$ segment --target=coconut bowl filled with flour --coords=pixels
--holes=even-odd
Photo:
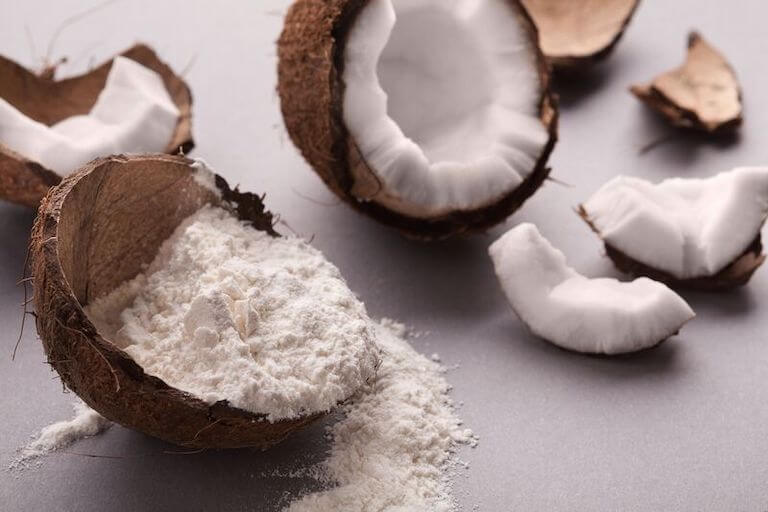
[[[107,419],[177,444],[192,447],[267,447],[330,411],[374,380],[379,361],[372,322],[337,270],[322,254],[298,238],[280,237],[273,229],[273,219],[258,196],[233,190],[201,162],[165,155],[117,156],[96,160],[65,180],[44,198],[34,230],[32,246],[37,324],[49,360],[67,386]]]

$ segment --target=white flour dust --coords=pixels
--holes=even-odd
[[[10,469],[19,469],[28,466],[33,460],[64,448],[82,439],[100,434],[109,427],[111,423],[79,400],[74,404],[75,416],[71,419],[54,423],[42,429],[34,440],[22,449],[18,458],[11,463]]]
[[[291,503],[283,512],[324,512],[328,511],[361,512],[405,512],[428,511],[447,512],[455,509],[449,477],[451,467],[456,463],[455,453],[460,444],[476,445],[477,439],[469,429],[463,428],[449,396],[450,386],[443,376],[445,368],[414,351],[405,339],[405,327],[385,318],[376,328],[377,342],[382,350],[382,361],[375,383],[344,408],[344,418],[328,428],[332,446],[328,459],[319,466],[303,472],[302,476],[314,476],[330,486],[329,490],[307,495]]]
[[[207,206],[185,220],[162,246],[148,270],[90,305],[86,312],[105,337],[127,351],[146,371],[171,385],[210,402],[228,400],[233,406],[267,415],[273,421],[331,409],[357,391],[374,377],[379,358],[370,321],[363,305],[349,289],[338,271],[321,253],[296,237],[275,238],[244,224],[223,209]]]

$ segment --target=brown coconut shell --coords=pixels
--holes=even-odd
[[[358,16],[369,0],[296,0],[286,15],[284,28],[278,42],[278,88],[285,125],[292,140],[314,170],[337,196],[357,210],[413,238],[422,239],[442,239],[465,233],[482,231],[504,220],[521,206],[544,182],[551,170],[545,165],[557,140],[557,102],[550,89],[550,70],[545,58],[534,43],[536,62],[541,85],[541,95],[537,105],[541,120],[551,136],[531,173],[524,182],[492,204],[477,209],[457,211],[434,217],[425,217],[395,211],[390,205],[392,201],[360,153],[343,120],[343,98],[345,85],[342,80],[346,39]],[[538,39],[536,28],[518,0],[506,0],[516,13],[521,25],[534,42]]]
[[[555,67],[567,70],[588,67],[610,55],[621,38],[639,5],[640,0],[521,0],[538,28],[542,51]]]
[[[759,267],[765,262],[766,256],[763,252],[763,247],[760,232],[742,254],[715,275],[684,279],[680,279],[664,271],[651,267],[632,258],[604,241],[606,253],[620,271],[635,276],[645,276],[664,283],[674,288],[678,288],[705,291],[724,291],[746,285]],[[589,217],[585,209],[581,205],[578,210],[578,214],[598,236],[602,237],[600,232]]]
[[[50,364],[59,374],[64,384],[104,417],[125,426],[182,446],[197,448],[269,447],[296,430],[319,418],[321,414],[270,423],[264,416],[231,407],[225,400],[211,405],[145,372],[133,358],[101,335],[83,311],[89,302],[112,291],[123,282],[136,276],[153,260],[159,247],[184,219],[206,204],[222,206],[257,229],[278,236],[272,228],[273,220],[259,196],[230,189],[224,180],[217,176],[216,184],[222,196],[196,181],[192,161],[180,156],[148,155],[144,156],[113,156],[95,160],[54,187],[42,201],[32,234],[31,253],[37,328]]]
[[[689,36],[686,62],[680,67],[657,76],[650,83],[632,86],[630,90],[635,96],[648,106],[659,113],[675,126],[692,129],[712,134],[719,134],[733,131],[741,125],[743,118],[742,93],[735,71],[722,54],[705,40],[700,34],[693,32]]]
[[[39,75],[0,55],[0,96],[30,118],[47,125],[52,125],[69,117],[89,113],[104,87],[112,64],[111,60],[82,75],[62,80],[53,80],[53,73],[49,70]],[[38,163],[30,160],[6,147],[0,142],[0,198],[36,208],[49,187],[61,182],[61,176]],[[167,153],[189,152],[194,146],[191,130],[191,116],[192,97],[188,85],[146,45],[138,44],[119,55],[129,58],[158,73],[162,78],[170,96],[181,113],[172,138],[165,149]]]

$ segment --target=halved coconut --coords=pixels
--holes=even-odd
[[[672,178],[655,185],[639,178],[620,176],[607,183],[580,207],[580,214],[604,241],[609,256],[622,271],[638,275],[646,275],[677,286],[705,289],[725,289],[746,284],[766,258],[762,252],[761,229],[768,215],[768,167],[742,167],[704,179]]]
[[[340,197],[359,210],[416,238],[433,239],[486,228],[505,219],[536,191],[549,173],[545,165],[556,139],[556,109],[550,91],[547,65],[536,44],[536,30],[517,0],[383,0],[372,2],[357,0],[297,0],[289,10],[279,42],[279,91],[286,127],[296,145],[323,180]]]
[[[639,99],[662,115],[675,126],[694,129],[710,133],[725,132],[733,130],[740,126],[742,121],[742,98],[740,85],[733,69],[724,56],[706,41],[695,31],[689,35],[687,56],[685,63],[680,67],[657,76],[648,84],[631,86],[630,90]]]
[[[85,115],[90,112],[104,87],[112,65],[112,59],[84,75],[57,81],[52,79],[52,74],[38,75],[0,55],[0,97],[31,120],[50,126],[74,116]],[[49,188],[61,181],[61,176],[55,172],[9,148],[0,139],[0,198],[29,206],[36,207]],[[144,45],[137,45],[120,54],[159,74],[169,95],[179,112],[178,120],[174,131],[166,145],[166,153],[189,152],[194,146],[191,133],[191,93],[185,82],[179,77],[148,47]]]
[[[258,196],[231,190],[223,179],[199,168],[193,161],[178,156],[149,155],[132,157],[114,156],[96,160],[65,179],[43,199],[33,231],[31,250],[37,325],[49,362],[62,378],[63,383],[91,407],[110,420],[176,444],[198,448],[252,446],[265,448],[324,414],[319,413],[271,422],[265,416],[233,407],[226,400],[211,404],[179,389],[148,373],[126,352],[104,337],[85,313],[84,307],[137,275],[154,259],[160,246],[185,219],[207,204],[223,207],[258,230],[277,236],[273,228],[273,219]]]
[[[521,0],[533,19],[539,31],[540,44],[544,53],[554,66],[562,68],[575,68],[590,65],[606,57],[611,53],[623,34],[639,4],[638,0]]]
[[[563,348],[581,353],[610,355],[633,352],[653,347],[675,334],[695,315],[686,302],[663,284],[643,277],[627,284],[610,278],[588,279],[567,265],[565,256],[548,242],[532,224],[524,223],[512,229],[491,245],[489,251],[502,287],[514,311],[534,334]]]

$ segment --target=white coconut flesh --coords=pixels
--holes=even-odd
[[[768,167],[742,167],[704,179],[672,178],[656,184],[634,177],[619,176],[603,186],[582,206],[588,219],[606,243],[631,258],[652,268],[663,271],[679,279],[714,276],[743,254],[759,234],[768,214]]]
[[[367,3],[351,28],[344,51],[344,122],[366,163],[381,186],[374,197],[359,197],[387,203],[399,212],[425,216],[460,210],[473,210],[492,203],[517,188],[533,170],[550,135],[539,117],[541,90],[534,45],[514,8],[506,0],[382,0]]]
[[[116,57],[113,62],[104,87],[88,115],[73,116],[49,126],[28,117],[6,101],[0,98],[0,142],[21,155],[63,175],[70,173],[96,157],[122,153],[157,152],[165,151],[171,140],[179,117],[179,111],[173,102],[160,76],[155,72],[128,58]]]
[[[654,346],[679,331],[695,314],[684,300],[665,285],[647,278],[641,278],[631,282],[623,282],[609,278],[592,279],[581,275],[567,265],[565,256],[545,239],[534,225],[525,223],[512,229],[491,245],[489,252],[502,287],[514,311],[534,334],[563,348],[583,353],[614,355],[633,352]]]

